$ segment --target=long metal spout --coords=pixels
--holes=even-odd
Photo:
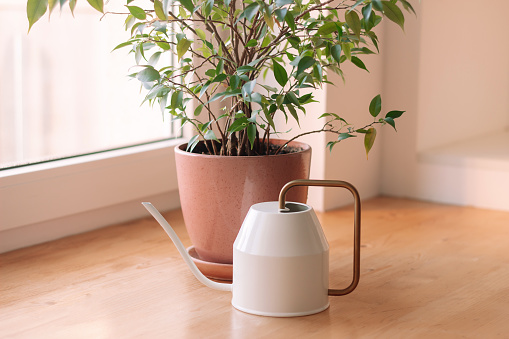
[[[224,283],[218,283],[211,280],[204,276],[200,271],[192,260],[184,246],[173,229],[169,224],[154,206],[149,202],[142,202],[142,204],[158,222],[161,225],[173,242],[186,263],[189,267],[197,279],[205,285],[214,289],[222,291],[232,291],[232,284]]]

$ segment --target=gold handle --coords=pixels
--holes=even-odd
[[[306,180],[302,179],[292,181],[286,184],[282,189],[279,196],[279,210],[285,210],[285,197],[288,190],[293,187],[298,186],[311,186],[334,187],[340,187],[348,189],[352,194],[354,198],[354,246],[353,269],[353,279],[350,285],[344,289],[329,289],[327,294],[334,296],[345,295],[351,293],[358,285],[360,277],[360,230],[361,208],[360,197],[356,188],[351,184],[345,181],[325,180]]]

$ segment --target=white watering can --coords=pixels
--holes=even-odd
[[[233,283],[218,283],[207,278],[199,271],[174,231],[153,205],[147,202],[142,203],[165,230],[198,280],[211,288],[224,291],[232,291],[232,305],[238,310],[257,315],[281,317],[303,316],[320,312],[329,307],[328,295],[336,296],[348,294],[354,290],[359,282],[360,268],[360,197],[354,186],[344,181],[314,180],[295,180],[282,187],[278,202],[264,202],[253,205],[247,214],[233,246]],[[285,201],[286,192],[293,186],[310,186],[343,187],[351,191],[355,200],[354,213],[354,238],[353,279],[350,285],[344,289],[329,289],[329,247],[320,224],[311,206],[305,204]]]

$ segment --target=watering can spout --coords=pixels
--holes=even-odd
[[[189,267],[197,279],[205,285],[214,289],[224,291],[232,291],[232,284],[224,283],[218,283],[211,280],[204,276],[199,270],[195,264],[192,260],[186,249],[171,226],[169,224],[154,206],[149,202],[143,202],[142,204],[164,229],[175,245],[186,263]]]

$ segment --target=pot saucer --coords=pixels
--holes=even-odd
[[[200,258],[195,249],[193,245],[187,248],[187,251],[198,268],[206,277],[218,280],[228,281],[232,281],[233,268],[233,264],[228,264],[218,263],[206,261]]]

